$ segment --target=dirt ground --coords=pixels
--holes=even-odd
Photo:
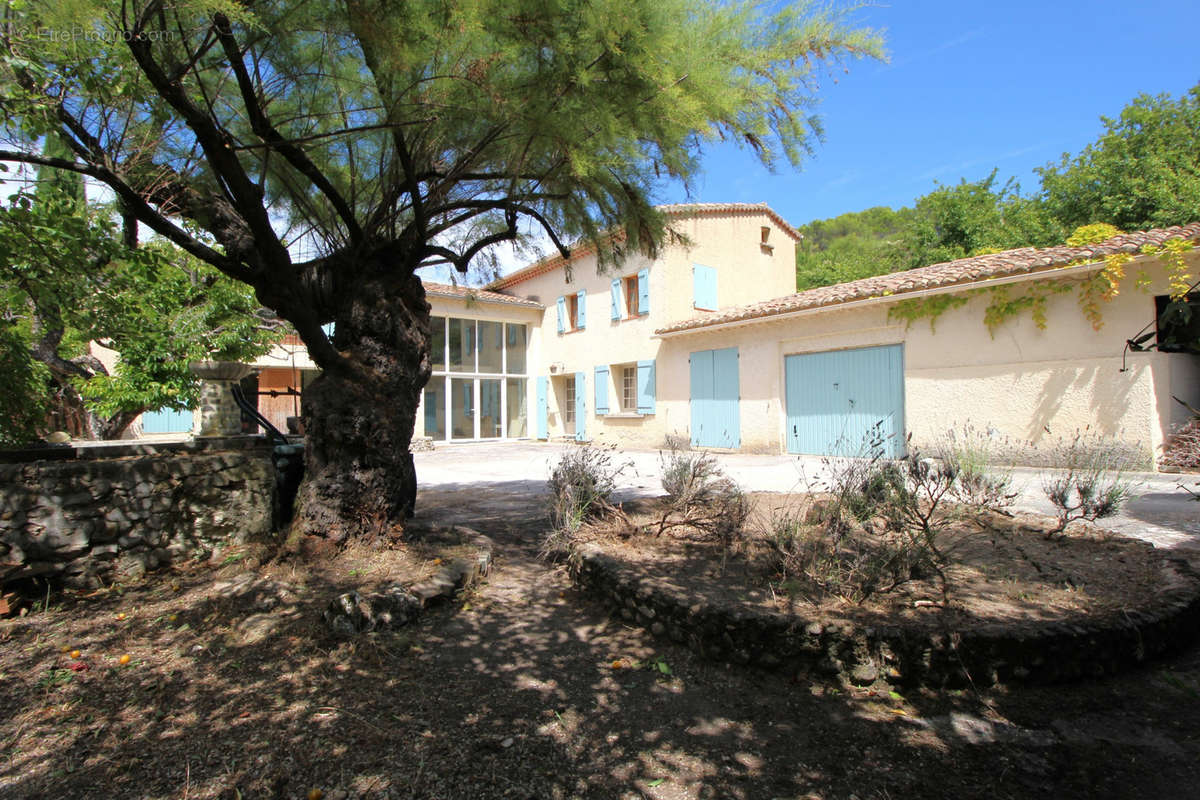
[[[535,559],[542,520],[535,503],[512,503],[513,488],[501,484],[471,492],[424,491],[419,502],[422,520],[471,525],[496,541],[495,565],[488,581],[458,602],[430,611],[412,628],[338,643],[320,628],[320,611],[338,590],[432,574],[440,556],[436,547],[351,552],[312,563],[257,566],[240,552],[89,598],[50,598],[49,608],[0,623],[0,797],[303,798],[320,789],[324,798],[853,798],[1195,797],[1200,783],[1200,647],[1117,678],[1066,686],[945,692],[876,693],[712,663],[622,624],[572,590],[564,572]]]
[[[939,630],[988,623],[1015,624],[1095,619],[1139,607],[1164,584],[1161,554],[1145,543],[1114,535],[1090,525],[1074,524],[1068,534],[1046,538],[1055,520],[1035,514],[989,514],[981,519],[985,527],[966,519],[950,523],[938,536],[938,547],[951,561],[945,568],[946,588],[932,570],[892,589],[849,600],[798,575],[784,575],[766,540],[774,519],[802,520],[812,507],[814,494],[753,493],[746,495],[749,505],[748,536],[728,549],[684,524],[653,536],[663,519],[680,520],[662,497],[623,503],[622,514],[590,524],[585,530],[611,556],[631,564],[660,585],[699,595],[720,606],[749,605],[822,620],[847,620],[862,625],[900,624]],[[875,521],[876,530],[883,530],[884,522]]]

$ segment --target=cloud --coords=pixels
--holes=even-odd
[[[927,59],[946,51],[960,46],[983,36],[987,29],[982,28],[975,28],[956,37],[942,42],[930,48],[909,54],[905,57],[894,59],[882,67],[883,71],[899,68],[915,62]]]

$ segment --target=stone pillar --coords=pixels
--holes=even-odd
[[[199,411],[196,416],[193,434],[197,436],[228,436],[241,434],[241,412],[231,392],[232,385],[251,373],[252,367],[238,362],[226,361],[206,361],[189,364],[190,371],[201,379]]]

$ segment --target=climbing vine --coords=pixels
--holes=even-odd
[[[909,328],[917,319],[928,318],[930,323],[931,331],[936,331],[936,320],[948,310],[964,305],[968,302],[968,297],[961,295],[941,294],[923,297],[902,300],[890,307],[888,313],[889,319],[904,320]]]
[[[984,322],[993,336],[1000,325],[1028,311],[1039,330],[1047,328],[1046,304],[1049,296],[1070,293],[1076,284],[1081,311],[1096,331],[1103,327],[1102,304],[1110,302],[1119,295],[1121,284],[1126,276],[1126,267],[1136,256],[1128,253],[1115,253],[1104,257],[1104,266],[1092,275],[1076,283],[1053,279],[1053,271],[1048,272],[1046,280],[1027,283],[1021,293],[1014,296],[1008,286],[972,289],[958,294],[945,294],[901,300],[888,310],[889,319],[903,320],[909,328],[916,320],[928,318],[933,331],[939,317],[951,309],[964,305],[973,296],[986,293],[990,298],[984,312]],[[1185,255],[1194,249],[1194,243],[1176,238],[1159,245],[1145,245],[1140,254],[1156,256],[1166,267],[1169,294],[1173,300],[1183,299],[1190,287],[1191,277]],[[1071,246],[1082,246],[1104,242],[1123,232],[1110,224],[1096,224],[1077,228],[1065,243]],[[1138,269],[1134,286],[1141,291],[1149,291],[1150,278],[1144,269]],[[1090,263],[1087,259],[1073,262],[1065,266],[1074,266]]]

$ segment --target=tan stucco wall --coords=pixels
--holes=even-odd
[[[585,429],[589,440],[641,446],[659,446],[669,432],[688,432],[688,386],[686,354],[682,359],[683,381],[679,380],[678,348],[653,338],[654,329],[702,313],[693,308],[692,264],[700,264],[717,269],[719,306],[726,307],[769,299],[795,291],[795,242],[767,214],[755,212],[690,218],[676,221],[675,229],[686,237],[690,244],[667,247],[654,262],[639,255],[607,273],[598,273],[596,256],[586,255],[573,260],[569,272],[560,268],[507,287],[504,292],[537,300],[545,306],[541,327],[541,375],[550,375],[549,433],[552,438],[568,433],[563,417],[565,376],[585,372],[587,393]],[[652,359],[657,363],[656,414],[643,416],[595,415],[595,367],[621,365]],[[649,268],[650,312],[647,316],[626,316],[614,322],[611,318],[611,279],[635,276],[642,268]],[[557,334],[557,297],[570,295],[586,291],[586,326],[583,330]],[[611,407],[617,407],[619,387],[615,372],[610,372],[609,396]],[[769,227],[768,247],[762,247],[761,227]]]
[[[1039,330],[1028,313],[1004,323],[993,333],[982,323],[988,297],[982,294],[938,318],[935,331],[925,319],[908,326],[888,319],[886,302],[843,309],[828,309],[791,318],[664,338],[659,367],[660,400],[669,431],[686,434],[688,426],[688,353],[723,347],[739,347],[740,419],[743,450],[779,452],[785,448],[784,357],[791,354],[899,343],[904,345],[906,426],[919,446],[936,442],[950,430],[970,425],[1033,447],[1020,454],[1026,461],[1043,461],[1056,443],[1085,428],[1124,443],[1148,467],[1171,426],[1186,420],[1186,409],[1169,398],[1172,393],[1195,405],[1200,401],[1200,358],[1180,354],[1131,353],[1122,361],[1125,342],[1155,318],[1153,295],[1167,293],[1164,270],[1154,259],[1142,264],[1152,281],[1146,292],[1133,288],[1134,264],[1119,296],[1102,306],[1104,326],[1096,332],[1080,310],[1075,292],[1048,300],[1046,330]],[[1193,256],[1194,273],[1200,273],[1200,257]]]

